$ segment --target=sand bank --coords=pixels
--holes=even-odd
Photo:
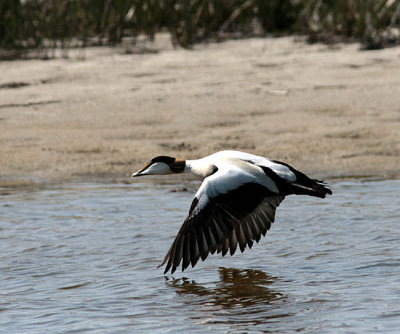
[[[154,45],[149,45],[156,53],[129,53],[126,48],[90,48],[85,51],[85,60],[78,59],[83,55],[71,53],[70,59],[6,61],[0,63],[0,180],[33,179],[41,181],[87,179],[95,177],[123,179],[155,155],[170,155],[186,158],[196,158],[224,149],[242,150],[285,161],[315,176],[328,178],[354,176],[396,177],[400,175],[400,47],[374,51],[360,51],[357,44],[330,46],[311,45],[288,38],[258,38],[195,46],[194,50],[172,49],[166,35],[159,35]]]

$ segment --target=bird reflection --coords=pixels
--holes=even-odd
[[[169,280],[168,283],[172,285],[176,290],[177,294],[182,295],[195,295],[201,297],[208,297],[206,301],[202,298],[201,304],[207,303],[225,308],[247,307],[261,304],[266,305],[285,297],[283,294],[268,287],[278,278],[267,275],[264,271],[249,269],[240,270],[242,269],[219,267],[219,274],[220,278],[216,283],[215,287],[209,288],[196,283],[195,281],[184,278]]]

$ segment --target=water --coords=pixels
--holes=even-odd
[[[192,269],[166,277],[156,267],[163,258],[188,210],[193,194],[189,192],[171,192],[177,185],[137,184],[72,184],[27,188],[0,188],[0,328],[3,333],[224,333],[290,333],[297,332],[320,333],[400,333],[400,180],[382,181],[347,181],[333,184],[334,195],[326,200],[297,196],[288,197],[279,208],[276,221],[268,235],[249,251],[230,257],[212,256]]]

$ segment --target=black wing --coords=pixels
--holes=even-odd
[[[262,185],[250,182],[242,184],[237,188],[213,197],[207,196],[205,192],[198,193],[194,199],[188,215],[176,237],[161,266],[167,263],[164,273],[168,272],[170,268],[172,274],[182,262],[182,272],[191,264],[193,268],[200,258],[204,261],[209,254],[220,253],[224,256],[229,251],[232,256],[235,252],[238,244],[242,253],[247,246],[252,247],[254,241],[259,242],[261,235],[265,236],[275,218],[275,212],[284,197],[272,192]]]

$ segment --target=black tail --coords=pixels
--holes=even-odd
[[[308,177],[303,174],[307,179],[302,178],[297,180],[293,183],[286,183],[286,187],[288,194],[304,195],[308,195],[321,198],[325,198],[327,195],[331,195],[332,191],[321,181],[308,178]]]
[[[311,179],[306,175],[287,164],[279,161],[273,160],[275,162],[283,165],[289,168],[296,176],[296,181],[290,182],[281,178],[274,179],[277,183],[280,190],[285,196],[290,194],[303,195],[307,195],[321,198],[325,198],[327,195],[331,195],[332,191],[326,186],[324,182],[316,179]],[[272,176],[270,172],[267,168],[263,168],[267,175]]]

